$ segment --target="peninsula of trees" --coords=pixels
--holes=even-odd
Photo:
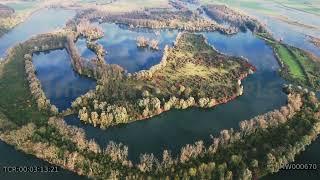
[[[0,18],[4,18],[9,17],[14,14],[15,10],[14,12],[14,9],[11,8],[2,4],[0,4]]]
[[[166,47],[161,62],[147,70],[143,70],[133,74],[126,74],[122,71],[110,73],[96,72],[99,74],[96,90],[90,91],[84,95],[76,99],[72,104],[72,111],[77,112],[81,121],[103,128],[118,124],[131,122],[136,120],[145,119],[171,109],[171,108],[184,109],[194,106],[205,108],[209,108],[230,101],[243,93],[243,88],[240,81],[255,70],[245,59],[234,57],[230,57],[219,53],[206,43],[205,38],[201,35],[183,33],[178,35],[176,42],[173,48]]]
[[[100,23],[107,22],[112,22],[116,23],[125,24],[131,27],[145,27],[155,29],[176,29],[189,31],[193,32],[210,31],[218,31],[225,34],[233,34],[238,33],[239,29],[233,26],[227,27],[213,19],[209,19],[205,18],[197,11],[192,11],[188,9],[184,8],[180,8],[177,10],[170,8],[150,8],[143,11],[137,11],[122,13],[108,13],[103,11],[95,10],[91,10],[83,11],[77,15],[75,19],[88,19],[91,21],[99,21]],[[252,24],[253,27],[257,25]]]
[[[239,29],[244,31],[248,29],[254,32],[264,33],[267,32],[265,25],[261,24],[258,20],[251,17],[247,15],[234,10],[225,5],[205,5],[207,6],[202,6],[202,8],[208,15],[209,16],[217,22],[220,23],[226,23],[230,25],[232,27],[238,30]]]

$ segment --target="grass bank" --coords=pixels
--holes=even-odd
[[[293,83],[298,85],[305,86],[312,88],[316,90],[320,90],[320,59],[314,55],[301,49],[288,45],[274,39],[266,34],[258,34],[258,38],[259,37],[263,39],[272,47],[276,57],[281,67],[280,72],[281,76]]]

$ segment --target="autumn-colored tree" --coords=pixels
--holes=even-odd
[[[137,37],[137,38],[136,42],[137,40],[137,45],[138,47],[142,47],[143,48],[148,46],[148,44],[149,40],[146,38],[142,36]]]
[[[156,160],[153,154],[142,154],[140,157],[140,163],[138,165],[139,170],[143,172],[151,172],[153,169],[155,165],[156,161]]]
[[[159,45],[157,44],[159,44],[158,40],[154,39],[152,39],[149,44],[150,48],[154,50],[159,50]]]

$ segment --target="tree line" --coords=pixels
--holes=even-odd
[[[293,161],[295,156],[314,140],[320,132],[320,119],[319,102],[314,93],[293,88],[289,90],[288,99],[288,104],[279,109],[251,119],[240,122],[240,130],[222,130],[209,144],[199,141],[183,146],[177,156],[172,155],[170,150],[164,150],[160,159],[153,154],[140,154],[140,162],[134,164],[128,158],[129,147],[110,141],[104,150],[93,140],[87,140],[84,130],[66,124],[63,119],[55,117],[49,119],[48,126],[37,128],[34,124],[30,123],[10,133],[0,136],[4,140],[9,141],[13,144],[36,155],[37,157],[42,158],[76,172],[94,178],[127,178],[131,179],[160,178],[186,178],[209,179],[254,179],[269,173],[277,172],[283,165]]]

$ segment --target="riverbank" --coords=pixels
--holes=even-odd
[[[8,16],[4,17],[0,17],[0,38],[5,34],[18,25],[26,21],[31,15],[44,8],[44,6],[43,5],[39,5],[39,6],[21,11],[14,11],[14,13]]]
[[[0,44],[0,60],[5,58],[8,50],[19,43],[27,40],[33,36],[39,34],[50,32],[55,30],[59,27],[63,27],[68,19],[73,17],[76,12],[68,10],[60,9],[54,9],[48,8],[50,9],[43,9],[36,12],[31,16],[25,22],[20,24],[13,29],[9,32],[0,38],[1,43]],[[38,28],[34,27],[34,23],[38,25]]]
[[[225,5],[207,5],[201,7],[206,13],[209,17],[215,20],[216,22],[221,23],[225,23],[234,28],[238,31],[240,30],[245,31],[248,29],[253,32],[258,33],[267,33],[267,31],[266,26],[259,22],[258,20],[238,11],[234,10],[229,7]]]
[[[320,59],[316,56],[310,53],[298,48],[288,45],[276,40],[270,36],[265,34],[258,34],[258,36],[266,41],[273,49],[275,55],[278,61],[280,66],[281,66],[280,75],[291,82],[305,87],[309,87],[318,91],[320,90],[320,76],[319,72],[320,64]]]
[[[19,24],[23,22],[30,16],[31,16],[32,13],[30,13],[25,15],[13,17],[13,15],[12,15],[9,17],[4,18],[0,18],[0,37],[1,37],[7,33],[12,29]]]

